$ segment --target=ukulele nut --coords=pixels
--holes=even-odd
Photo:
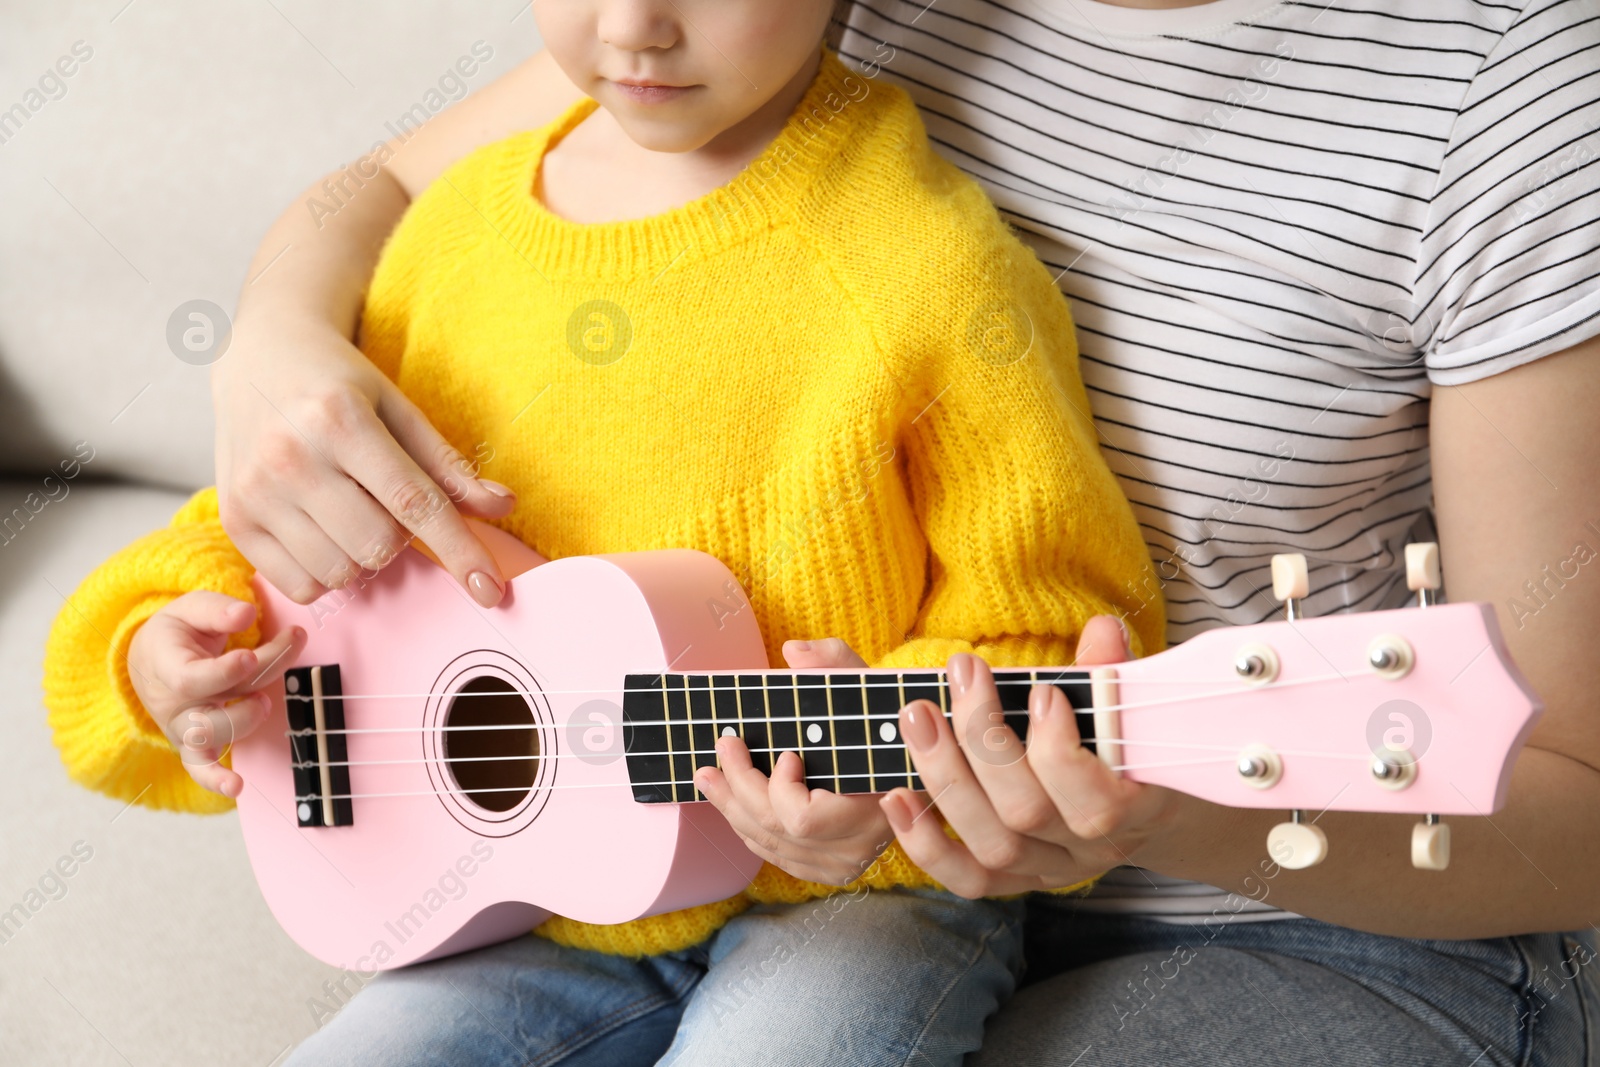
[[[1250,644],[1241,647],[1235,655],[1234,668],[1236,675],[1242,680],[1253,685],[1264,685],[1276,680],[1282,667],[1276,654],[1270,647],[1260,644]]]
[[[1417,775],[1416,764],[1408,751],[1396,750],[1387,750],[1376,755],[1370,766],[1371,773],[1376,783],[1387,789],[1396,791],[1405,789],[1415,782]]]
[[[1415,657],[1412,648],[1404,638],[1394,634],[1383,634],[1373,638],[1368,647],[1368,665],[1374,673],[1387,680],[1397,680],[1407,675],[1415,664]]]
[[[1241,751],[1236,762],[1236,768],[1243,782],[1256,789],[1267,789],[1277,784],[1282,777],[1283,767],[1282,761],[1275,751],[1265,745],[1251,744]]]

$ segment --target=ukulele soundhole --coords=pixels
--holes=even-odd
[[[509,812],[524,801],[538,780],[540,745],[536,718],[526,699],[505,679],[488,674],[472,679],[455,692],[446,714],[444,736],[445,760],[456,785],[474,804],[493,812]]]

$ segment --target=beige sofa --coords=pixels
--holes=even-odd
[[[317,176],[509,69],[538,45],[526,3],[414,0],[402,5],[275,0],[257,4],[209,4],[191,0],[53,0],[8,6],[0,22],[0,283],[0,672],[6,757],[0,787],[0,1064],[270,1066],[315,1027],[311,1002],[338,973],[306,956],[279,930],[256,890],[233,816],[206,818],[129,808],[70,784],[50,739],[40,698],[40,662],[48,625],[76,584],[113,550],[166,521],[188,492],[211,481],[211,434],[205,345],[169,339],[174,311],[198,299],[231,311],[251,253],[267,224]]]

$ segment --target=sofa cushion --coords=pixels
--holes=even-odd
[[[268,225],[315,178],[393,136],[403,116],[427,115],[509,70],[536,47],[536,32],[526,5],[457,0],[413,0],[403,5],[278,0],[265,4],[56,0],[8,6],[0,45],[0,197],[0,466],[12,471],[52,468],[84,440],[97,452],[96,472],[190,488],[212,481],[211,423],[204,324],[188,317],[191,301],[207,301],[230,316],[251,255]]]

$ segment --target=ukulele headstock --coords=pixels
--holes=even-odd
[[[1272,857],[1288,868],[1311,866],[1326,856],[1327,839],[1313,821],[1325,809],[1423,814],[1413,836],[1413,864],[1439,870],[1448,864],[1448,828],[1437,818],[1443,814],[1486,815],[1504,804],[1514,762],[1543,708],[1512,661],[1490,604],[1432,604],[1438,584],[1437,548],[1413,545],[1407,553],[1409,583],[1424,607],[1303,619],[1297,605],[1308,589],[1304,557],[1274,557],[1274,590],[1288,610],[1284,621],[1208,631],[1159,656],[1118,668],[1116,764],[1138,781],[1168,786],[1228,806],[1289,809],[1294,815],[1268,837]]]

